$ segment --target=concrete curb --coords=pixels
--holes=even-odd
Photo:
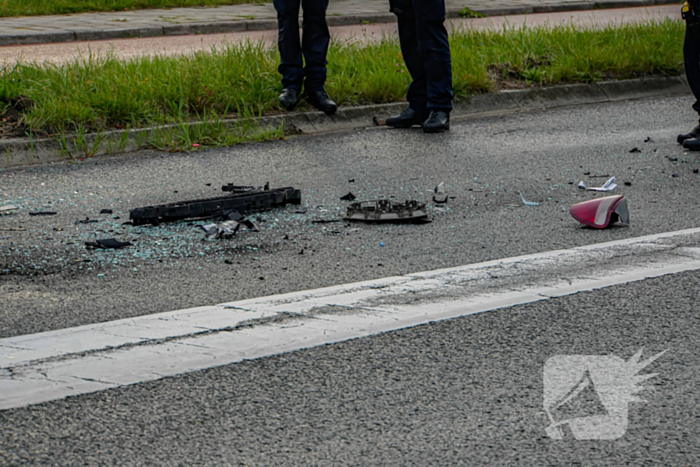
[[[207,22],[183,24],[171,24],[160,26],[151,26],[127,27],[115,29],[78,29],[70,31],[35,33],[21,33],[0,35],[0,46],[30,44],[96,40],[106,40],[126,38],[176,35],[207,34],[265,30],[273,30],[277,28],[277,21],[272,18],[262,20],[252,20]],[[474,11],[490,16],[497,16],[568,11],[574,11],[676,4],[680,5],[678,0],[601,0],[562,4],[553,4],[538,6],[525,6],[486,8],[475,8]],[[388,23],[397,21],[395,15],[388,12],[381,14],[372,13],[337,16],[328,16],[327,21],[330,26],[338,26],[368,23]],[[447,18],[459,18],[459,9],[450,9],[447,13]]]
[[[458,121],[469,117],[537,110],[579,105],[621,101],[633,99],[687,95],[690,89],[684,77],[655,77],[651,78],[604,82],[591,84],[577,84],[519,90],[473,96],[462,100],[456,104],[451,118]],[[62,143],[56,139],[48,138],[33,140],[28,139],[0,140],[0,168],[6,168],[71,160],[70,154],[75,154],[88,148],[96,156],[142,149],[151,132],[164,130],[168,126],[156,128],[111,131],[100,134],[85,135],[82,144],[77,141],[77,136],[69,137]],[[407,106],[404,102],[357,107],[343,107],[334,116],[327,116],[320,112],[293,113],[282,115],[267,116],[257,119],[257,123],[264,129],[284,127],[289,130],[303,134],[316,134],[361,129],[373,126],[372,120],[374,116],[382,119],[398,113]],[[234,128],[239,120],[228,120],[224,122]],[[202,124],[193,121],[193,126]]]

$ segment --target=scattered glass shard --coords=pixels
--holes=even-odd
[[[527,201],[524,197],[522,193],[520,193],[521,199],[524,205],[529,206],[539,206],[540,204],[541,203],[535,202]]]

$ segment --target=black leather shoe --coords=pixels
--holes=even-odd
[[[696,138],[700,135],[700,125],[697,125],[690,133],[686,134],[679,134],[677,138],[677,143],[682,144],[687,140],[691,139]]]
[[[279,101],[281,106],[286,110],[291,111],[295,108],[299,101],[299,90],[292,88],[287,88],[282,91],[279,97]]]
[[[396,128],[409,128],[415,125],[422,125],[429,117],[429,112],[419,113],[409,107],[399,115],[394,117],[388,118],[385,123],[389,126]]]
[[[700,151],[700,137],[694,137],[696,138],[692,138],[686,139],[683,143],[683,147],[689,150],[694,151]]]
[[[450,126],[449,119],[450,121],[449,113],[441,111],[432,111],[429,117],[423,124],[423,131],[426,133],[434,133],[443,132],[449,130]]]
[[[330,115],[336,112],[338,108],[337,104],[329,97],[325,90],[321,89],[316,91],[306,92],[304,96],[305,100],[314,107],[328,115]]]

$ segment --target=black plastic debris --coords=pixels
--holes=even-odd
[[[213,221],[218,221],[218,222],[227,220],[240,221],[244,216],[235,210],[221,210],[213,213],[211,217]]]
[[[229,210],[236,211],[244,215],[248,212],[283,206],[289,204],[301,204],[301,190],[289,187],[271,190],[255,191],[248,193],[234,193],[230,195],[216,198],[177,202],[163,205],[151,206],[133,209],[130,213],[130,217],[135,225],[154,224],[181,220],[191,218],[198,218],[211,217],[215,212]]]
[[[442,182],[437,186],[436,186],[434,190],[433,201],[437,204],[443,204],[447,203],[448,199],[448,195],[446,193],[444,186],[444,182]]]
[[[349,182],[347,183],[355,183],[355,179],[351,179],[347,181]]]
[[[102,209],[100,212],[100,214],[113,214],[113,210],[111,209]]]
[[[96,223],[99,221],[97,220],[92,220],[87,217],[83,220],[79,220],[75,222],[75,225],[82,224]]]
[[[698,174],[700,171],[700,169],[693,169],[693,172],[694,174]]]
[[[640,153],[643,152],[636,147],[634,148],[633,149],[628,152],[630,153]]]
[[[341,197],[340,200],[347,201],[352,201],[358,198],[352,193],[350,191],[349,193]]]
[[[673,178],[678,178],[679,176],[680,175],[675,173],[673,174],[672,175]]]
[[[110,239],[105,239],[97,240],[94,242],[85,242],[86,249],[118,249],[130,246],[133,244],[129,242],[122,242],[112,238]]]
[[[316,219],[311,221],[313,222],[311,223],[318,224],[324,224],[337,223],[341,221],[337,219]]]
[[[50,216],[55,215],[58,213],[54,211],[36,211],[34,212],[29,212],[28,214],[31,216]]]
[[[651,137],[647,137],[644,142],[645,143],[653,143],[654,141]]]
[[[299,209],[293,212],[296,214],[306,214],[308,210],[306,207],[304,207]]]
[[[678,160],[678,158],[677,157],[673,157],[673,158],[669,156],[666,156],[669,161],[673,162],[677,162]]]
[[[403,203],[399,203],[386,199],[374,200],[354,203],[348,206],[344,219],[350,221],[358,221],[374,223],[421,223],[430,222],[424,204],[414,200],[409,200]]]
[[[628,186],[632,186],[632,182],[627,181],[623,183],[625,184],[623,185]]]
[[[258,232],[260,231],[257,225],[253,222],[247,219],[242,219],[239,223],[249,229],[250,231],[254,232]]]

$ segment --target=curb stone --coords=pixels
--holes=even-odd
[[[472,117],[582,105],[646,98],[689,95],[690,89],[684,76],[672,77],[659,77],[595,83],[566,85],[510,91],[472,96],[458,101],[452,113],[452,120],[457,121]],[[262,117],[255,120],[263,130],[283,126],[288,130],[302,134],[320,134],[369,128],[373,126],[372,120],[374,116],[382,119],[398,113],[407,107],[405,102],[342,108],[336,114],[329,117],[320,112],[295,113]],[[57,139],[45,138],[34,140],[24,138],[13,140],[0,140],[0,168],[7,168],[66,161],[70,159],[61,150],[61,144]],[[97,146],[93,151],[95,156],[140,150],[151,131],[169,128],[165,126],[157,128],[108,131],[99,135],[93,134],[85,135],[85,144],[89,147]],[[74,138],[67,141],[68,150],[72,153],[79,152]],[[234,127],[239,121],[233,118],[224,122]],[[192,122],[194,127],[202,122]],[[99,137],[101,142],[95,144]]]
[[[127,38],[179,35],[225,33],[265,30],[273,30],[277,28],[277,20],[261,19],[259,20],[235,20],[150,26],[127,27],[115,29],[109,28],[78,29],[58,32],[45,32],[6,34],[0,35],[0,46],[96,40],[107,40]],[[550,13],[566,11],[575,11],[676,4],[680,4],[679,0],[600,0],[598,1],[584,1],[573,3],[549,4],[542,5],[483,8],[474,8],[473,11],[490,16],[499,16],[540,13]],[[388,11],[384,13],[351,14],[339,16],[331,15],[327,17],[329,26],[341,26],[366,23],[389,23],[396,22],[396,16]],[[447,10],[447,18],[459,18],[459,9],[452,8]]]

